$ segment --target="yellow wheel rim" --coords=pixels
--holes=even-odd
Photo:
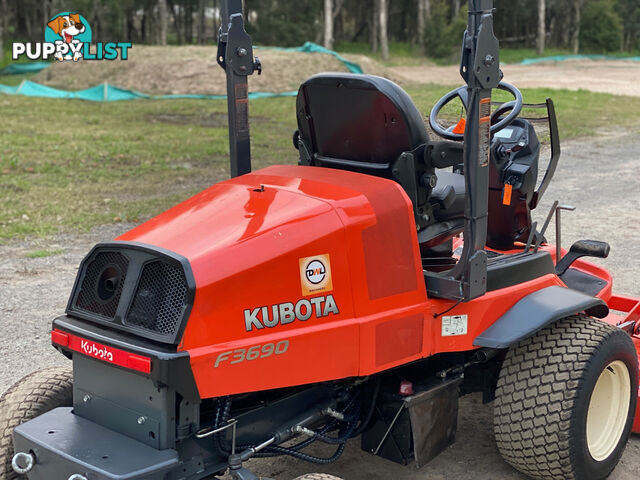
[[[587,415],[587,443],[590,454],[594,460],[601,461],[610,456],[620,441],[627,419],[631,395],[631,384],[629,372],[625,364],[621,360],[616,360],[608,365],[601,373],[592,392]]]

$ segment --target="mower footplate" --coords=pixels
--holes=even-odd
[[[14,446],[16,452],[34,453],[36,463],[27,475],[30,480],[66,479],[75,474],[94,480],[155,480],[164,479],[167,474],[178,465],[178,453],[172,449],[158,450],[78,416],[73,413],[71,408],[57,408],[15,428],[14,433]]]

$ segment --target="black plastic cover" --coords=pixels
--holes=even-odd
[[[519,341],[530,336],[547,325],[568,316],[583,312],[599,318],[604,318],[609,312],[608,306],[602,299],[589,296],[571,289],[558,286],[550,286],[532,293],[521,299],[494,323],[474,340],[473,345],[478,346],[496,348],[507,348]]]
[[[115,241],[96,245],[82,262],[66,311],[70,315],[138,335],[162,343],[177,344],[184,330],[195,296],[195,281],[188,260],[180,255],[158,247],[132,242]]]

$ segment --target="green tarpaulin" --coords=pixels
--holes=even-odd
[[[557,62],[569,60],[580,60],[584,59],[595,60],[617,60],[640,61],[640,57],[626,57],[602,55],[588,54],[579,54],[575,55],[563,55],[524,59],[520,64],[526,65],[544,62]]]
[[[12,86],[0,85],[0,93],[12,95],[20,95],[37,97],[79,99],[98,102],[143,99],[183,99],[187,98],[194,99],[225,99],[226,95],[199,95],[195,94],[151,95],[144,94],[136,91],[128,90],[116,87],[105,82],[100,85],[83,90],[75,91],[66,91],[46,86],[33,82],[25,80],[19,86]],[[290,96],[295,96],[297,92],[272,93],[264,92],[249,92],[249,98],[260,98]]]
[[[13,63],[2,69],[0,69],[0,75],[14,75],[32,73],[36,73],[48,67],[51,64],[48,62],[31,62],[29,63]]]

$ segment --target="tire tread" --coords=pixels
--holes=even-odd
[[[571,418],[576,396],[580,393],[582,373],[588,368],[594,353],[608,337],[625,333],[612,326],[584,315],[575,315],[561,320],[539,332],[534,336],[522,341],[507,353],[498,381],[494,406],[494,429],[497,446],[503,458],[518,470],[534,478],[543,479],[577,479],[575,469],[572,463],[572,431]]]
[[[31,373],[9,388],[0,398],[0,480],[17,480],[24,477],[16,474],[11,467],[13,453],[12,432],[15,427],[39,415],[59,406],[72,405],[72,372],[70,368],[53,367]]]

